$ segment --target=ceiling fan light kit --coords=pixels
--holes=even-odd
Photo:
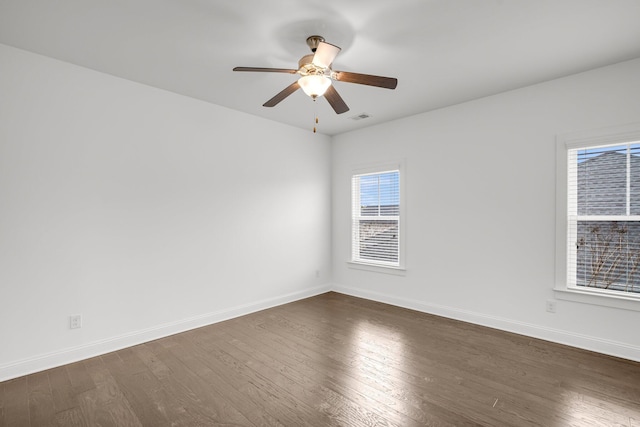
[[[331,79],[323,75],[307,75],[299,78],[298,83],[299,85],[307,95],[314,99],[318,97],[323,96],[328,88],[331,84]]]
[[[331,65],[341,49],[340,47],[327,43],[322,36],[312,35],[306,41],[313,54],[304,55],[298,62],[298,69],[265,68],[255,67],[235,67],[233,71],[272,72],[298,74],[300,78],[264,104],[265,107],[273,107],[300,88],[309,96],[314,99],[324,96],[337,114],[342,114],[350,109],[332,85],[332,80],[366,85],[390,89],[396,89],[398,79],[394,78],[332,70]]]

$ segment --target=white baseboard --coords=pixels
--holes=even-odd
[[[364,289],[328,284],[317,287],[197,316],[122,335],[29,358],[0,366],[0,381],[3,381],[111,352],[175,334],[299,300],[331,291],[384,303],[489,327],[575,347],[587,350],[640,362],[640,347],[614,341],[573,333],[465,310],[401,298]]]
[[[331,285],[325,285],[255,302],[172,322],[110,338],[41,355],[0,366],[0,381],[3,381],[85,359],[172,335],[266,309],[325,293],[331,290]]]
[[[455,308],[406,299],[370,291],[364,289],[334,285],[332,290],[339,293],[367,299],[440,316],[501,330],[583,349],[622,358],[640,362],[640,347],[618,342],[585,335],[571,333],[566,331],[520,322],[508,319]]]

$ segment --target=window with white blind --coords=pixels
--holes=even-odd
[[[358,174],[352,175],[352,262],[397,268],[401,266],[401,237],[400,230],[402,226],[401,222],[400,169]]]
[[[605,133],[589,137],[580,137],[563,141],[563,147],[559,147],[566,157],[563,170],[559,169],[559,178],[565,176],[565,252],[565,286],[556,284],[556,290],[571,292],[600,297],[622,298],[639,310],[640,296],[640,134],[626,132],[609,134]]]
[[[570,286],[640,294],[640,141],[621,145],[612,145],[572,148],[568,150],[568,227],[569,267],[568,282]]]

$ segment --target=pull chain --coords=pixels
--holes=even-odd
[[[317,131],[318,118],[317,115],[316,99],[315,97],[313,98],[314,104],[314,110],[315,124],[313,128],[313,133],[316,133]]]

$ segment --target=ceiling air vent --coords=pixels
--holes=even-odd
[[[351,117],[352,120],[359,120],[366,119],[370,117],[370,115],[366,113],[362,113],[356,116]]]

